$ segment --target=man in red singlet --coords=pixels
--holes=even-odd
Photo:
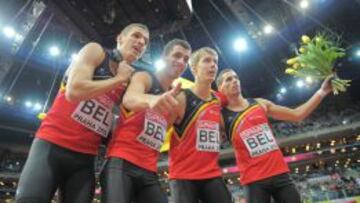
[[[320,103],[325,96],[331,91],[330,78],[326,79],[319,90],[304,104],[296,108],[292,109],[282,106],[277,105],[267,100],[259,98],[258,99],[244,98],[241,93],[240,81],[236,73],[231,69],[225,69],[219,73],[217,80],[217,85],[219,90],[228,98],[228,105],[222,109],[222,113],[225,125],[226,134],[233,146],[237,163],[240,173],[240,182],[245,188],[246,198],[248,203],[259,203],[270,202],[272,197],[279,203],[301,203],[300,196],[289,176],[289,169],[278,146],[269,122],[268,117],[280,120],[297,122],[306,118]]]
[[[211,85],[215,80],[218,68],[218,56],[215,50],[205,47],[193,53],[190,59],[190,67],[195,79],[194,87],[182,91],[177,97],[179,103],[179,107],[173,111],[174,129],[174,134],[171,138],[170,142],[169,163],[169,173],[171,193],[174,203],[196,203],[200,200],[205,203],[231,203],[231,196],[222,178],[222,174],[218,162],[220,148],[221,108],[220,101],[218,97],[211,92]]]
[[[155,72],[144,71],[135,73],[124,96],[120,117],[118,124],[108,147],[107,155],[108,159],[101,176],[101,183],[103,191],[102,198],[102,202],[107,203],[113,202],[120,203],[129,203],[135,201],[139,203],[163,203],[167,202],[167,197],[163,192],[158,181],[157,170],[157,164],[160,148],[162,146],[169,122],[167,114],[177,108],[177,102],[175,97],[181,89],[179,85],[172,89],[170,89],[172,82],[181,75],[185,69],[191,53],[191,47],[185,40],[174,39],[165,46],[162,57],[165,63],[165,67]]]
[[[100,44],[92,42],[84,46],[80,51],[77,59],[72,62],[62,82],[62,87],[59,91],[51,108],[36,134],[28,158],[21,174],[16,194],[16,202],[36,203],[43,202],[50,202],[57,188],[59,188],[62,202],[92,202],[95,183],[94,168],[94,159],[101,141],[101,137],[106,137],[110,131],[112,120],[112,109],[121,99],[124,90],[134,70],[129,64],[139,59],[145,50],[149,39],[149,31],[145,25],[134,23],[125,27],[117,37],[117,47],[113,50],[105,50]]]

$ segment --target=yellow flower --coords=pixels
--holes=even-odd
[[[308,44],[311,40],[310,37],[309,37],[306,35],[302,35],[301,39],[304,44]]]
[[[287,60],[287,64],[290,65],[292,65],[297,62],[297,57],[293,57],[295,58],[291,58]]]
[[[303,47],[300,47],[299,52],[301,53],[305,53],[306,51],[307,50]]]
[[[37,116],[38,119],[42,120],[46,117],[46,113],[39,113]]]
[[[300,64],[299,63],[295,63],[294,65],[293,63],[293,67],[295,70],[299,68],[300,66]]]
[[[297,71],[291,68],[287,68],[285,71],[286,74],[294,75],[296,72]]]

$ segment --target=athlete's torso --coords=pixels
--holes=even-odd
[[[170,141],[169,164],[169,177],[172,179],[206,179],[221,176],[221,171],[218,162],[220,146],[220,101],[213,95],[211,100],[205,101],[196,96],[190,89],[185,89],[184,92],[186,99],[186,104],[185,113],[182,120],[179,124],[174,124],[174,133]]]
[[[248,99],[249,103],[249,107],[240,112],[235,112],[225,108],[222,109],[222,113],[224,120],[227,138],[232,142],[238,167],[240,172],[240,181],[243,185],[269,177],[283,173],[289,172],[288,165],[284,162],[282,153],[278,146],[274,136],[264,108],[254,99]]]
[[[157,170],[157,162],[160,148],[163,143],[167,128],[167,120],[162,116],[157,113],[150,110],[149,109],[137,112],[131,112],[122,106],[120,116],[117,127],[109,144],[107,154],[108,157],[115,157],[124,159],[142,168],[156,172]],[[148,72],[152,79],[152,85],[147,94],[158,95],[164,93],[160,83],[153,73]]]
[[[84,101],[76,102],[69,102],[65,97],[65,86],[67,82],[67,73],[65,75],[60,89],[51,107],[36,134],[37,137],[71,150],[82,153],[96,155],[99,146],[101,142],[101,136],[105,137],[109,134],[113,117],[112,112],[114,105],[118,105],[122,97],[125,88],[121,86],[98,97]],[[102,63],[95,69],[94,73],[93,80],[104,80],[115,76],[110,71],[110,50],[104,50],[106,54],[105,58]]]

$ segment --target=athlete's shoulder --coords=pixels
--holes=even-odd
[[[262,98],[254,98],[254,101],[257,103],[255,104],[259,104],[267,113],[267,111],[272,105],[274,105],[272,102],[266,99]]]
[[[134,85],[138,86],[140,85],[145,87],[145,88],[147,92],[150,88],[152,83],[152,79],[148,72],[144,71],[139,71],[135,72],[131,79],[130,86],[134,86]]]
[[[91,51],[91,53],[96,54],[100,54],[98,53],[105,54],[105,48],[100,44],[96,42],[90,42],[86,44],[85,44],[83,48],[81,49],[89,52]]]
[[[105,53],[106,55],[104,48],[99,43],[95,42],[90,42],[88,43],[82,47],[83,48],[79,51],[78,58],[81,61],[91,61],[99,63],[103,61],[105,57]]]
[[[136,71],[133,76],[139,77],[142,78],[150,78],[151,77],[151,73],[147,71]]]

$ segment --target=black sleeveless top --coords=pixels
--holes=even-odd
[[[248,98],[247,101],[249,102],[249,106],[243,110],[239,112],[237,112],[230,110],[225,107],[223,107],[221,111],[224,121],[226,136],[229,142],[231,142],[232,141],[231,136],[232,136],[231,133],[234,127],[235,123],[235,122],[239,116],[240,116],[247,110],[258,103],[255,99],[251,98]]]
[[[211,99],[207,101],[203,100],[193,93],[191,89],[183,89],[184,94],[185,92],[186,101],[186,105],[185,112],[184,116],[182,120],[179,124],[174,123],[174,129],[179,136],[182,136],[184,131],[193,117],[204,104],[212,102],[216,100],[220,100],[212,93],[211,94]]]

